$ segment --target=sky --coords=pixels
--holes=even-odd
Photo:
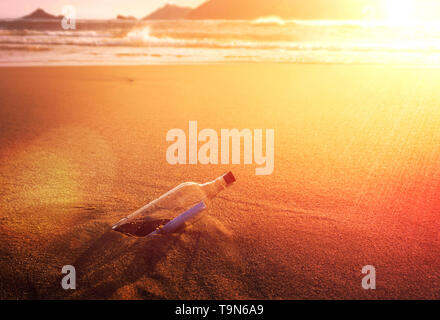
[[[41,8],[50,13],[56,15],[61,14],[62,8],[66,5],[70,5],[75,6],[77,17],[85,19],[90,18],[113,18],[118,14],[131,15],[141,19],[156,9],[168,3],[175,4],[182,6],[189,6],[194,7],[199,5],[206,0],[0,0],[0,18],[16,18],[28,14],[38,8]]]
[[[138,18],[142,18],[158,8],[163,6],[167,3],[176,4],[182,6],[196,7],[207,0],[0,0],[0,18],[17,18],[28,14],[38,8],[41,8],[52,14],[57,15],[62,14],[62,8],[67,5],[72,5],[76,10],[76,16],[80,19],[108,19],[115,18],[117,14],[128,15],[134,16]],[[406,22],[417,17],[424,19],[432,18],[436,20],[440,20],[440,0],[357,0],[368,3],[378,2],[384,5],[390,19],[399,22]],[[300,1],[298,0],[292,0],[294,2]],[[285,0],[287,2],[291,0]]]

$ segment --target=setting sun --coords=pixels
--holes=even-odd
[[[416,19],[415,12],[415,0],[386,0],[387,19],[391,22],[397,24],[408,24]]]

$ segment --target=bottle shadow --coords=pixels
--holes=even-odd
[[[129,237],[114,231],[109,228],[80,254],[73,264],[77,271],[77,289],[70,298],[87,299],[132,299],[136,298],[149,299],[178,298],[196,295],[211,297],[209,285],[205,289],[206,283],[210,281],[210,274],[217,272],[229,272],[240,273],[236,264],[239,259],[230,252],[235,252],[234,246],[231,235],[217,219],[206,217],[201,221],[185,229],[180,229],[177,233],[153,237],[137,238]]]
[[[86,288],[78,292],[77,298],[111,299],[116,291],[125,286],[133,284],[146,275],[154,276],[157,264],[166,256],[168,251],[179,241],[180,234],[171,235],[166,237],[162,236],[155,238],[134,238],[122,235],[110,229],[100,237],[86,250],[81,255],[74,263],[74,265],[78,271],[78,287]],[[152,299],[160,297],[152,293],[147,292],[143,292],[143,297]]]

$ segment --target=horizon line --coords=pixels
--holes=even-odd
[[[177,6],[183,8],[189,8],[194,9],[198,7],[199,6],[181,6],[171,3],[165,3],[165,4],[156,8],[152,10],[148,13],[141,17],[137,17],[133,15],[127,14],[125,14],[118,12],[113,15],[113,17],[105,18],[85,18],[77,17],[77,19],[82,20],[105,20],[116,19],[117,15],[122,15],[126,17],[134,17],[138,20],[142,20],[143,18],[168,5]],[[53,13],[41,7],[36,7],[36,8],[32,10],[28,13],[18,17],[12,17],[0,16],[0,20],[5,19],[19,19],[34,12],[39,9],[40,9],[47,13],[51,15],[58,16],[62,16],[62,14],[60,13]]]

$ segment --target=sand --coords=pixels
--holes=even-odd
[[[222,65],[103,67],[52,67],[0,68],[0,298],[17,299],[281,299],[363,299],[440,299],[440,148],[440,73],[436,69],[388,66],[255,64]],[[275,172],[269,176],[255,176],[255,165],[169,165],[166,160],[166,132],[173,128],[188,129],[188,120],[197,120],[200,128],[275,128]],[[132,239],[110,230],[112,224],[183,181],[207,182],[229,170],[233,170],[238,182],[215,199],[203,219],[184,232],[161,239]],[[77,290],[64,291],[60,286],[63,265],[74,265],[77,273]],[[368,291],[361,289],[362,269],[366,265],[376,266],[377,290]]]

